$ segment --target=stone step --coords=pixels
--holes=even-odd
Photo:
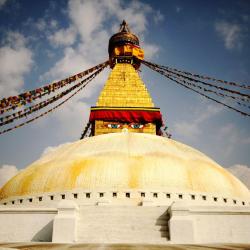
[[[119,236],[120,242],[128,241],[126,242],[137,241],[142,241],[140,242],[150,241],[151,238],[153,240],[151,241],[156,241],[160,240],[167,241],[169,238],[170,237],[166,234],[157,234],[150,232],[145,233],[141,234],[138,234],[134,232],[126,233],[116,232],[116,234],[114,234],[107,232],[104,234],[101,233],[97,231],[96,233],[96,234],[90,234],[86,233],[81,234],[81,232],[78,232],[77,235],[77,241],[80,241],[87,242],[96,237],[96,236],[97,233],[98,235],[98,240],[99,240],[107,238],[111,241],[116,239],[117,234],[119,233]]]
[[[147,231],[153,232],[157,232],[157,233],[161,232],[164,233],[168,233],[169,231],[167,227],[162,228],[150,227],[136,226],[133,225],[127,226],[122,225],[122,228],[118,228],[117,225],[113,225],[111,224],[106,227],[102,227],[102,229],[100,229],[100,226],[94,226],[90,225],[82,226],[78,227],[78,231],[85,231],[91,228],[91,230],[95,230],[100,231],[98,230],[105,231],[105,230],[112,231],[116,230],[119,231],[127,231],[125,230],[137,231],[144,232],[142,231],[149,232]]]
[[[91,205],[91,211],[95,212],[96,211],[100,211],[103,213],[110,213],[111,211],[115,211],[120,212],[118,211],[125,213],[132,213],[130,212],[137,213],[142,213],[140,212],[156,214],[163,213],[167,212],[168,207],[139,207],[141,206],[134,207],[126,206],[128,207],[110,206],[98,206],[92,207]],[[79,212],[81,213],[82,212],[90,211],[90,209],[89,206],[80,206]]]
[[[82,216],[78,217],[78,220],[83,222],[86,221],[95,221],[99,220],[110,221],[116,221],[119,220],[120,222],[122,217],[122,221],[126,222],[127,221],[136,221],[141,222],[139,221],[151,222],[155,224],[167,224],[169,220],[168,218],[158,217],[154,217],[142,216],[138,217],[130,216],[116,215],[112,215],[112,218],[109,214],[109,216],[99,215],[92,216],[84,215],[86,216]]]
[[[109,218],[112,214],[112,217],[119,217],[122,215],[123,218],[144,218],[159,219],[168,220],[169,218],[170,217],[164,214],[163,215],[155,214],[154,215],[146,213],[140,213],[136,214],[132,213],[120,213],[116,212],[112,213],[112,212],[107,213],[97,212],[99,213],[94,212],[92,213],[80,213],[79,216],[81,218],[85,218],[83,217],[89,218],[100,217],[104,217],[108,216]]]
[[[168,225],[169,217],[167,213],[167,207],[116,207],[102,206],[91,208],[86,206],[81,208],[79,212],[79,218],[77,224],[77,233],[79,242],[108,242],[141,243],[145,242],[145,238],[149,242],[163,244],[167,242],[169,238],[169,230]]]

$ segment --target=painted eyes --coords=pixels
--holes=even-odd
[[[111,128],[116,129],[121,127],[121,125],[119,124],[108,124],[108,128]]]
[[[117,129],[122,127],[124,125],[120,124],[108,124],[107,126],[108,128]],[[140,129],[144,127],[144,125],[142,124],[138,124],[134,123],[136,124],[129,124],[130,127],[134,129]]]
[[[142,124],[130,124],[131,128],[136,129],[140,129],[144,127],[144,125]]]

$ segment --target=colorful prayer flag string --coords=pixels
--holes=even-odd
[[[246,116],[250,116],[250,114],[238,109],[228,105],[228,104],[222,102],[207,95],[197,90],[196,90],[189,86],[187,85],[190,85],[190,82],[188,82],[183,79],[178,77],[176,74],[174,75],[169,74],[169,72],[164,70],[163,67],[159,67],[157,64],[149,63],[151,62],[142,61],[142,63],[150,68],[155,71],[161,74],[169,79],[182,86],[197,93],[201,95],[222,105],[243,115]],[[203,90],[204,92],[207,91],[212,91],[203,88],[199,86],[199,88]],[[195,85],[196,87],[199,85]]]
[[[1,135],[8,132],[21,127],[34,121],[44,116],[49,113],[50,113],[62,105],[74,96],[79,92],[85,87],[86,87],[88,83],[94,79],[107,65],[103,65],[102,68],[101,68],[92,75],[94,76],[90,79],[83,85],[67,98],[52,108],[41,114],[29,120],[19,124],[13,127],[6,129],[2,131],[0,131],[0,135]]]
[[[68,89],[62,92],[57,95],[50,98],[46,100],[36,104],[32,106],[19,111],[12,114],[8,115],[4,117],[0,117],[0,126],[3,126],[8,124],[16,120],[21,118],[26,117],[34,112],[42,109],[43,108],[56,101],[63,97],[75,89],[79,87],[88,80],[92,78],[96,73],[98,70],[96,72],[92,74],[88,77],[87,78]]]
[[[14,110],[15,108],[20,107],[27,104],[32,102],[38,98],[40,98],[45,95],[47,95],[79,79],[103,67],[104,66],[106,67],[109,63],[109,61],[104,61],[106,62],[97,65],[89,69],[59,81],[43,86],[39,88],[22,93],[16,96],[11,96],[0,100],[0,114],[1,114],[10,110]]]

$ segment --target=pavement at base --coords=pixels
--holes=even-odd
[[[49,249],[58,250],[214,250],[250,250],[250,244],[214,244],[194,245],[182,244],[184,245],[176,244],[157,245],[135,244],[77,244],[68,244],[46,243],[10,243],[6,244],[0,243],[0,250],[13,250],[17,249],[28,250],[45,250]]]

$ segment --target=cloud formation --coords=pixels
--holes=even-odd
[[[233,123],[229,123],[219,128],[217,133],[218,135],[218,141],[217,145],[221,145],[218,147],[220,147],[221,155],[225,157],[229,157],[230,153],[231,155],[235,149],[236,145],[238,146],[236,147],[242,146],[246,147],[246,146],[250,145],[250,138],[244,130],[237,128]],[[223,140],[223,138],[227,138],[227,141]]]
[[[61,46],[69,46],[74,44],[76,37],[77,34],[75,29],[74,27],[70,27],[66,29],[61,29],[57,31],[52,35],[49,36],[49,40],[52,45],[56,47]]]
[[[0,0],[0,9],[4,6],[7,1],[8,0]]]
[[[241,180],[248,188],[249,190],[250,188],[250,167],[249,167],[245,165],[235,164],[237,165],[232,166],[226,169],[228,170],[235,176]]]
[[[32,55],[32,51],[26,47],[26,40],[23,35],[17,32],[9,32],[6,37],[4,42],[4,46],[0,47],[0,66],[1,64],[0,71],[0,97],[4,97],[14,95],[21,89],[24,84],[24,78],[25,74],[29,72],[31,68],[33,62]]]
[[[69,18],[69,23],[67,27],[58,28],[50,33],[47,38],[50,43],[53,47],[59,47],[62,51],[62,55],[46,73],[41,76],[42,81],[50,81],[56,79],[61,79],[68,76],[82,71],[108,59],[108,54],[107,49],[110,36],[119,29],[119,25],[123,19],[128,20],[131,31],[140,36],[142,47],[145,48],[147,59],[151,58],[158,53],[159,49],[157,45],[147,43],[144,38],[147,32],[148,14],[155,14],[154,22],[160,22],[164,18],[160,11],[153,10],[150,5],[141,2],[133,1],[125,5],[123,1],[119,0],[106,1],[94,0],[90,1],[82,0],[69,0],[66,12]],[[88,120],[89,103],[83,102],[83,98],[93,96],[99,86],[104,84],[107,78],[107,71],[103,72],[86,88],[65,105],[63,111],[56,112],[55,116],[58,121],[64,123],[63,132],[75,136],[75,131],[82,131],[84,126],[83,121]],[[84,114],[79,121],[79,114]],[[72,124],[72,120],[78,121]]]
[[[16,166],[10,165],[2,165],[2,167],[0,167],[0,189],[7,181],[18,173],[18,168],[17,170]]]
[[[123,2],[119,0],[106,1],[92,0],[94,1],[69,0],[67,12],[70,20],[68,27],[59,29],[49,35],[48,39],[52,46],[61,46],[63,49],[63,55],[45,75],[45,77],[55,79],[64,77],[88,67],[108,58],[107,47],[109,38],[113,33],[117,31],[123,18],[129,20],[129,26],[133,32],[140,36],[142,44],[149,52],[146,56],[150,58],[159,51],[159,47],[154,44],[149,44],[144,41],[144,37],[146,30],[147,22],[147,16],[150,14],[155,14],[156,22],[163,20],[163,16],[158,9],[158,11],[154,11],[149,5],[142,3],[133,1],[125,6]]]
[[[174,131],[177,135],[182,136],[186,138],[194,138],[199,135],[200,135],[202,131],[203,123],[205,122],[212,117],[218,114],[223,108],[215,104],[209,104],[205,106],[205,111],[203,106],[194,108],[193,111],[193,116],[189,118],[191,119],[189,120],[185,120],[178,122],[177,121],[174,125]]]
[[[242,34],[243,30],[241,26],[239,24],[227,22],[225,21],[219,21],[215,23],[215,29],[216,31],[223,40],[224,42],[225,47],[230,50],[236,48],[240,49],[242,46]]]

